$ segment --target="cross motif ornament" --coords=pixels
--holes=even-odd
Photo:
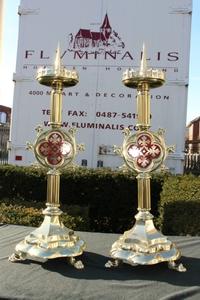
[[[135,171],[140,172],[149,172],[156,169],[161,165],[164,160],[166,155],[165,150],[164,144],[161,136],[148,131],[142,131],[144,132],[137,133],[133,135],[129,135],[125,140],[122,151],[122,156],[124,157],[126,164],[130,167]]]
[[[71,144],[65,141],[63,141],[63,138],[60,133],[56,132],[52,132],[54,133],[50,134],[47,141],[44,141],[39,144],[38,151],[41,156],[46,158],[48,163],[51,165],[56,166],[61,163],[61,162],[64,158],[70,154],[71,150]]]
[[[152,160],[157,159],[160,157],[161,153],[161,148],[157,143],[153,143],[152,139],[151,138],[148,134],[143,134],[138,137],[136,144],[134,144],[130,145],[128,149],[128,153],[130,157],[136,158],[136,162],[139,167],[145,169],[152,163]]]
[[[57,168],[62,167],[71,160],[74,156],[74,151],[73,140],[71,139],[69,134],[65,133],[65,134],[62,132],[58,130],[52,130],[45,132],[40,135],[39,136],[36,142],[35,152],[37,160],[44,166],[47,166],[53,168]]]

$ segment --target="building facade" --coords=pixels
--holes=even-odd
[[[11,108],[9,107],[4,106],[0,105],[0,164],[6,164],[8,161],[8,155],[7,144],[9,140],[10,128],[11,112]]]
[[[197,117],[188,124],[187,128],[186,145],[186,152],[192,154],[200,154],[200,117]]]

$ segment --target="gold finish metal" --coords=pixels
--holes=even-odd
[[[52,128],[56,127],[55,128],[61,127],[61,119],[62,111],[61,113],[62,103],[62,84],[61,86],[58,82],[55,89],[54,87],[51,92],[51,112],[54,112],[54,114],[51,113],[50,118],[50,124],[52,127]]]
[[[50,171],[47,174],[47,203],[50,204],[59,205],[59,201],[60,187],[60,175],[59,171],[52,173],[54,172]]]
[[[150,97],[149,88],[155,88],[159,87],[164,84],[165,80],[164,73],[160,70],[154,69],[150,69],[152,68],[147,69],[146,54],[146,50],[144,45],[143,48],[143,54],[141,63],[140,70],[136,70],[130,69],[126,70],[123,74],[122,81],[124,85],[128,87],[137,89],[137,103],[138,123],[138,127],[142,130],[147,130],[150,126]]]
[[[137,177],[138,187],[138,191],[140,191],[140,193],[138,193],[138,210],[142,210],[145,209],[149,211],[151,210],[151,203],[150,186],[150,176],[145,174],[139,174]]]
[[[138,212],[135,217],[136,221],[132,229],[126,232],[113,244],[110,252],[111,256],[114,260],[106,262],[106,267],[117,267],[122,262],[132,265],[150,265],[162,262],[168,262],[169,268],[182,272],[186,271],[182,264],[177,265],[175,262],[181,255],[175,244],[170,241],[156,229],[153,223],[153,216],[150,212],[151,208],[151,200],[150,185],[151,173],[156,170],[161,169],[164,161],[168,153],[172,151],[172,147],[166,147],[163,135],[163,130],[159,129],[157,133],[150,132],[150,88],[156,88],[165,83],[164,74],[161,70],[147,69],[146,58],[146,51],[143,45],[143,55],[139,71],[131,70],[126,70],[123,74],[122,82],[125,86],[137,89],[138,132],[133,134],[127,129],[124,130],[125,137],[122,147],[115,147],[115,152],[123,157],[126,167],[131,170],[137,173],[138,189]]]
[[[78,150],[83,150],[83,145],[77,145],[75,139],[75,130],[73,127],[67,132],[61,129],[62,119],[62,91],[64,87],[70,87],[76,85],[79,80],[77,72],[68,70],[61,65],[60,56],[60,48],[58,47],[54,66],[50,68],[42,68],[38,70],[37,79],[41,84],[52,87],[51,98],[51,112],[49,125],[51,126],[51,130],[43,131],[40,125],[37,128],[37,138],[34,144],[27,143],[28,148],[34,151],[35,156],[38,162],[43,166],[48,168],[47,179],[47,207],[43,212],[44,216],[44,220],[40,227],[35,230],[31,233],[15,247],[15,253],[10,256],[9,260],[13,262],[25,260],[28,257],[45,260],[60,257],[68,257],[68,262],[76,268],[81,269],[85,267],[80,260],[76,261],[75,257],[81,255],[86,247],[85,242],[75,235],[73,231],[64,226],[60,219],[62,212],[59,208],[60,180],[60,170],[71,165],[76,155]]]

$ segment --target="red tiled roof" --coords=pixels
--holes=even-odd
[[[88,38],[91,39],[92,38],[91,31],[88,29],[80,29],[76,35],[76,37]]]
[[[92,39],[94,41],[99,41],[97,40],[105,41],[106,39],[103,33],[99,32],[91,32],[90,30],[86,29],[80,29],[76,35],[76,38],[83,38]]]

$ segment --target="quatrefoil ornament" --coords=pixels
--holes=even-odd
[[[159,168],[162,164],[165,159],[166,155],[166,149],[163,137],[161,135],[153,133],[149,131],[141,131],[133,135],[127,135],[124,141],[121,154],[125,161],[128,166],[133,170],[137,172],[150,172]]]
[[[57,169],[65,166],[71,163],[76,154],[76,146],[73,134],[69,132],[65,132],[58,129],[51,129],[53,130],[46,131],[39,135],[36,141],[34,149],[36,158],[43,166],[52,168]]]

